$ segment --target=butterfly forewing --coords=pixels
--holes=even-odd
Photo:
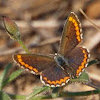
[[[69,54],[69,52],[71,52],[81,41],[82,37],[81,26],[79,21],[76,15],[72,12],[68,17],[65,23],[63,31],[61,40],[59,49],[58,53],[64,56],[65,54]]]
[[[53,62],[54,62],[53,56],[49,56],[36,54],[18,54],[13,56],[14,61],[24,68],[27,69],[28,69],[32,72],[34,73],[32,74],[37,74],[46,69],[48,69],[48,67],[51,67]]]

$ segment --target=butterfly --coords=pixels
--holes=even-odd
[[[37,54],[19,54],[13,55],[13,58],[15,62],[26,69],[27,69],[31,72],[36,75],[40,75],[40,78],[43,84],[47,85],[45,86],[56,87],[60,87],[65,85],[71,79],[76,78],[80,76],[85,67],[87,67],[87,62],[88,64],[90,54],[86,48],[77,46],[82,40],[82,30],[80,22],[78,18],[74,12],[71,12],[66,21],[64,26],[61,39],[59,48],[57,53],[51,55]]]

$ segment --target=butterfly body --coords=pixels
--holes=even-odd
[[[13,56],[14,61],[21,66],[22,66],[26,69],[27,69],[32,72],[32,73],[36,75],[39,74],[40,76],[40,78],[43,84],[48,85],[46,86],[57,87],[64,86],[71,78],[75,78],[79,77],[81,73],[87,65],[88,60],[90,55],[87,49],[83,47],[78,47],[78,44],[81,42],[82,38],[82,31],[81,26],[79,20],[76,15],[75,13],[71,12],[71,13],[68,17],[65,23],[61,39],[60,44],[58,51],[58,52],[53,55],[35,54],[18,54]]]
[[[61,67],[66,66],[64,65],[69,66],[68,61],[68,60],[64,58],[64,57],[59,54],[56,55],[56,53],[54,58],[56,63]],[[63,67],[63,69],[64,69],[64,68]]]

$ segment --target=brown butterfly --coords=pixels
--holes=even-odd
[[[72,78],[77,78],[81,73],[87,65],[88,60],[89,56],[89,53],[87,49],[82,47],[77,47],[77,45],[81,42],[82,38],[82,32],[81,25],[79,21],[79,20],[75,14],[76,13],[71,12],[66,21],[64,27],[62,35],[58,52],[53,55],[34,54],[18,54],[13,56],[14,61],[18,63],[19,65],[24,67],[25,68],[31,70],[29,71],[36,75],[38,75],[39,73],[42,83],[48,86],[54,87],[58,87],[63,86]]]

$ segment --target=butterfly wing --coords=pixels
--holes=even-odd
[[[66,55],[66,58],[68,58],[68,62],[70,67],[74,70],[75,74],[75,76],[77,76],[78,77],[84,69],[86,66],[87,68],[87,62],[89,61],[89,57],[90,57],[89,53],[87,49],[82,47],[75,47],[69,55]]]
[[[65,85],[66,82],[67,84],[70,78],[69,75],[64,72],[61,68],[62,67],[57,66],[55,62],[54,64],[53,62],[52,67],[50,67],[47,69],[46,69],[41,73],[40,78],[43,84],[47,85],[48,86],[55,87],[59,87]]]
[[[60,45],[58,52],[60,54],[64,56],[65,54],[69,54],[69,52],[70,52],[81,42],[82,38],[81,26],[79,20],[76,15],[72,12],[71,13],[68,17],[65,23],[62,35]]]
[[[28,69],[34,74],[38,74],[42,71],[46,69],[49,69],[47,68],[53,65],[51,64],[55,61],[54,60],[53,56],[49,55],[51,56],[44,55],[34,54],[16,54],[18,55],[14,55],[13,58],[15,62],[26,69]]]
[[[66,85],[64,84],[68,82],[70,78],[69,75],[64,72],[61,68],[61,67],[58,66],[54,60],[54,57],[53,56],[49,56],[36,54],[18,54],[13,56],[14,61],[18,63],[18,64],[26,69],[28,69],[34,74],[40,74],[40,76],[42,83],[43,83],[48,86],[55,87],[59,87],[64,85]]]

